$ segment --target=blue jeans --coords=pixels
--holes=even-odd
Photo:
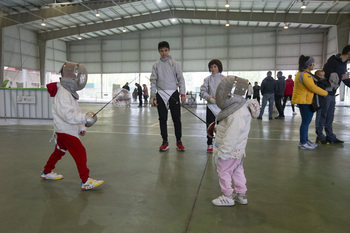
[[[319,140],[325,140],[327,135],[327,140],[334,141],[336,140],[336,136],[333,132],[332,125],[334,119],[335,103],[335,96],[333,95],[327,95],[325,98],[325,103],[326,104],[322,105],[320,118],[316,129],[316,133]],[[323,128],[325,129],[326,135],[326,137],[323,133]]]
[[[267,104],[267,100],[269,103],[269,118],[272,118],[273,111],[274,95],[273,93],[269,94],[264,94],[263,97],[262,102],[262,106],[260,110],[260,114],[259,117],[263,117],[262,116],[264,112],[264,110]]]
[[[299,107],[302,120],[300,128],[300,142],[301,144],[305,144],[309,139],[308,138],[308,133],[309,125],[311,122],[314,112],[312,112],[309,105],[305,104],[299,104],[298,107]]]

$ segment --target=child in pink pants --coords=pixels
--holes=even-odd
[[[217,117],[218,124],[216,127],[216,135],[214,147],[214,155],[216,168],[219,178],[219,183],[223,194],[211,202],[217,206],[233,206],[236,201],[242,204],[248,204],[246,193],[247,189],[246,184],[246,178],[244,173],[243,162],[244,157],[246,156],[245,151],[249,133],[252,114],[250,110],[254,104],[255,109],[259,109],[259,104],[255,99],[251,100],[246,100],[244,96],[233,93],[231,93],[232,88],[238,78],[234,76],[228,76],[223,79],[218,86],[216,93],[216,102],[221,111]],[[239,88],[237,83],[235,89]],[[232,96],[229,98],[226,96]]]

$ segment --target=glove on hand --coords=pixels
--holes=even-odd
[[[97,120],[97,115],[93,115],[95,114],[92,112],[88,112],[87,114],[86,112],[85,119],[86,117],[86,122],[85,126],[87,127],[91,127]]]
[[[151,106],[157,106],[157,102],[156,95],[155,93],[152,93],[150,97],[150,100]]]
[[[208,99],[208,102],[212,104],[216,104],[216,102],[215,98],[211,97]]]

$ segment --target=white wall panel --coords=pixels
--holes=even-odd
[[[277,57],[284,57],[297,56],[299,57],[301,55],[300,46],[299,44],[290,44],[286,45],[280,44],[281,45],[277,45],[277,49],[276,54]]]
[[[184,26],[183,33],[186,36],[190,36],[205,35],[206,33],[206,28],[204,27],[200,27],[193,25],[189,25],[185,27]]]
[[[207,36],[206,39],[206,47],[227,47],[228,41],[228,36],[227,38],[226,34],[219,34],[221,35]]]
[[[208,64],[210,60],[216,58],[214,59],[225,60],[227,57],[228,50],[227,47],[221,47],[219,48],[211,47],[206,49],[206,54],[205,58],[209,61],[207,62]]]
[[[246,33],[242,34],[238,34],[230,35],[229,38],[229,46],[245,46],[252,45],[253,43],[253,34],[249,34]]]
[[[81,62],[86,68],[88,73],[102,73],[101,66],[101,64],[99,63],[95,63]]]
[[[186,49],[185,51],[184,49],[183,57],[184,55],[184,60],[201,59],[205,58],[206,57],[205,50],[201,49]]]
[[[328,37],[327,50],[327,59],[332,55],[337,54],[338,52],[337,32],[337,30],[336,26],[332,26],[334,27],[331,27],[328,33]]]
[[[36,33],[25,29],[12,26],[14,27],[7,27],[3,29],[3,57],[4,65],[17,68],[23,68],[28,69],[39,70],[39,60],[38,47],[36,39]]]
[[[205,43],[206,41],[205,37],[201,36],[192,36],[190,37],[186,37],[182,40],[184,40],[184,49],[201,48],[205,47]]]
[[[155,51],[153,50],[157,51],[159,41],[158,39],[150,38],[144,38],[142,35],[141,44],[141,49],[143,50],[147,49],[151,50]]]
[[[157,50],[157,46],[159,42],[165,40],[169,42],[170,46],[170,55],[183,66],[184,72],[193,71],[207,71],[207,65],[210,60],[216,58],[221,60],[223,64],[228,64],[228,71],[240,70],[239,71],[263,70],[288,69],[297,65],[299,56],[303,53],[314,57],[322,55],[323,47],[323,38],[325,30],[303,30],[271,31],[253,30],[245,28],[230,27],[230,28],[207,25],[176,25],[176,26],[133,33],[129,33],[101,40],[90,40],[78,42],[71,42],[70,47],[71,57],[78,58],[79,54],[85,56],[83,60],[89,63],[92,61],[99,62],[100,56],[90,57],[93,56],[92,50],[98,54],[102,44],[102,50],[103,72],[109,73],[130,72],[151,72],[152,64],[159,59],[160,56]],[[101,66],[96,65],[99,71]],[[116,64],[123,64],[120,66]]]

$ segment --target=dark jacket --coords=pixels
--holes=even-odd
[[[253,86],[253,98],[261,97],[260,96],[260,86]]]
[[[143,95],[142,89],[140,85],[137,86],[138,90],[138,95],[141,96]]]
[[[346,73],[347,63],[347,61],[343,62],[339,54],[335,55],[332,55],[327,61],[323,68],[323,69],[325,72],[325,76],[327,80],[329,80],[330,74],[335,72],[336,73],[338,74],[339,80],[339,86],[342,80],[342,75]],[[350,87],[350,79],[348,79],[343,81],[346,86]],[[332,91],[329,91],[329,95],[335,95],[337,89],[336,89]]]
[[[276,89],[276,84],[277,84],[276,80],[271,77],[272,76],[268,76],[262,81],[261,86],[261,91],[262,95],[267,94],[274,94]]]
[[[278,96],[284,96],[284,92],[286,85],[285,77],[283,76],[277,78],[279,79],[276,82],[276,90],[275,94]]]

